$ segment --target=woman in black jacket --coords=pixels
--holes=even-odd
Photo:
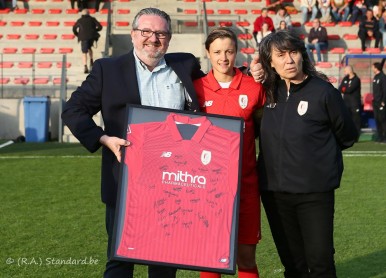
[[[285,268],[284,277],[336,277],[334,258],[333,231],[334,207],[334,190],[339,187],[343,169],[342,150],[353,145],[357,137],[356,128],[338,90],[331,85],[325,75],[316,71],[308,55],[303,41],[285,29],[267,36],[261,43],[259,49],[261,61],[266,77],[264,84],[268,99],[264,109],[260,135],[259,172],[261,197],[281,261]]]

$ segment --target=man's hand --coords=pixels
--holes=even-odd
[[[130,142],[120,138],[116,137],[112,137],[105,135],[104,135],[99,139],[100,143],[104,145],[110,149],[114,154],[119,162],[121,162],[121,147],[125,147],[130,145]]]
[[[265,74],[261,64],[259,61],[259,56],[258,54],[254,56],[250,64],[250,72],[252,75],[252,76],[256,82],[263,82],[265,78]]]

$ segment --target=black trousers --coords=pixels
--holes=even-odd
[[[373,102],[373,105],[374,117],[376,125],[377,133],[377,137],[378,141],[385,141],[386,139],[386,107],[383,107],[379,104],[381,103]]]
[[[116,208],[112,207],[106,206],[106,228],[108,236],[108,241],[107,254],[108,260],[106,264],[106,268],[104,274],[104,278],[132,278],[134,270],[134,264],[132,263],[114,260],[110,260],[112,239],[114,223],[115,209]],[[177,269],[169,267],[157,266],[152,266],[148,265],[148,278],[175,278]]]
[[[336,272],[334,259],[333,230],[334,206],[334,191],[323,193],[299,194],[267,192],[261,192],[261,198],[264,206],[271,230],[272,235],[281,261],[285,269],[284,277],[289,278],[314,278],[318,277],[329,278],[336,278]]]

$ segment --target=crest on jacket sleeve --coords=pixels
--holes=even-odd
[[[247,107],[248,103],[248,96],[246,95],[239,95],[239,104],[242,109],[245,109]]]
[[[308,102],[306,101],[300,101],[298,106],[297,111],[300,116],[302,116],[307,112],[308,108]]]

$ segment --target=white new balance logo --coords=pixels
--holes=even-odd
[[[213,100],[207,100],[209,101],[205,101],[203,107],[209,107],[213,105]]]
[[[173,152],[163,152],[161,156],[162,157],[171,157],[172,153]]]

